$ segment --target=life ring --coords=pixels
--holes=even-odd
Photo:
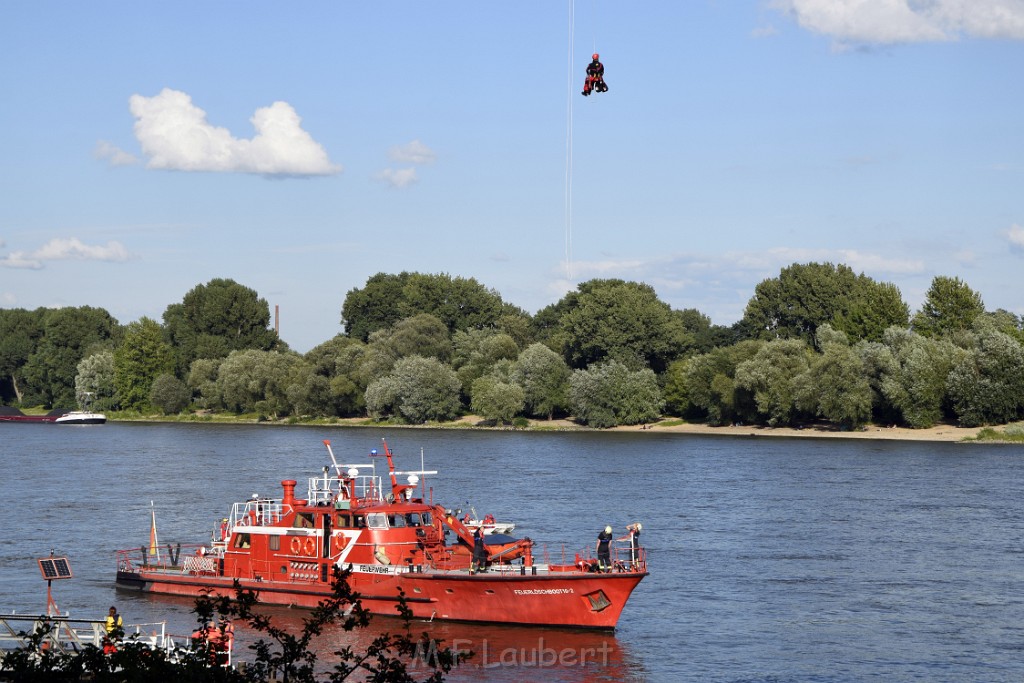
[[[307,537],[305,544],[305,554],[309,556],[316,556],[316,545],[315,540],[311,537]]]
[[[343,534],[338,534],[333,537],[333,544],[335,551],[340,553],[347,547],[349,538]]]
[[[291,540],[290,546],[293,554],[299,554],[302,546],[301,541],[298,537],[293,537]]]

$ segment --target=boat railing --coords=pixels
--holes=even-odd
[[[29,637],[45,628],[46,633],[41,642],[41,646],[64,653],[76,652],[87,645],[101,647],[107,637],[106,620],[95,620],[73,619],[67,616],[55,615],[13,615],[0,615],[0,650],[12,650],[29,646]],[[124,640],[133,640],[154,649],[173,649],[174,644],[166,632],[166,622],[125,625],[124,630]]]
[[[189,558],[201,557],[207,554],[208,548],[201,544],[167,544],[163,547],[148,548],[144,546],[137,548],[117,550],[117,571],[133,573],[141,569],[181,570]]]
[[[325,475],[309,478],[307,497],[310,505],[333,505],[340,501],[348,501],[350,497],[349,483],[354,480],[350,478],[329,477]],[[354,491],[357,500],[381,502],[383,498],[383,490],[380,476],[371,475],[357,475],[354,479],[355,484]]]
[[[234,503],[229,518],[229,529],[233,529],[237,526],[271,526],[277,523],[291,510],[291,506],[285,504],[280,501],[266,498],[255,498],[247,501]]]

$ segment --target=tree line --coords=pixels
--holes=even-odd
[[[495,423],[568,417],[597,428],[652,422],[667,415],[716,425],[734,423],[793,426],[821,420],[847,430],[870,423],[927,427],[944,420],[967,426],[1008,423],[1024,417],[1024,330],[1021,318],[1005,310],[986,312],[981,296],[957,277],[935,277],[920,310],[912,314],[894,284],[877,282],[840,263],[793,264],[757,285],[741,320],[730,326],[715,325],[698,309],[673,310],[646,284],[615,279],[591,279],[534,315],[503,301],[499,293],[474,280],[442,274],[379,273],[346,294],[339,314],[343,332],[302,355],[291,350],[269,326],[269,305],[253,290],[229,279],[215,279],[191,289],[180,303],[168,305],[160,322],[145,317],[123,326],[101,308],[0,309],[0,401],[22,407],[67,407],[90,399],[93,409],[148,414],[206,410],[280,418],[364,417],[413,424],[451,420],[469,412]]]

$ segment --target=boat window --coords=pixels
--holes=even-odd
[[[366,518],[362,515],[356,515],[354,519],[354,526],[359,529],[366,528]]]
[[[250,534],[246,533],[239,533],[235,535],[234,547],[241,549],[246,549],[250,548]]]
[[[281,537],[278,535],[271,535],[269,538],[269,550],[275,551],[280,550],[280,543]]]
[[[402,528],[407,526],[406,521],[403,515],[399,514],[390,514],[386,516],[390,527],[395,528]]]
[[[419,526],[421,525],[419,513],[409,513],[405,515],[406,526]]]
[[[352,528],[352,520],[350,514],[345,513],[343,514],[337,514],[336,519],[335,526],[341,528]]]
[[[301,528],[310,529],[314,528],[313,516],[312,513],[297,513],[294,518],[293,527],[296,528]]]
[[[428,512],[422,512],[422,522],[423,526],[432,526],[432,515]]]
[[[388,523],[387,515],[383,513],[370,513],[366,515],[366,521],[369,528],[376,529],[384,529],[388,528]]]

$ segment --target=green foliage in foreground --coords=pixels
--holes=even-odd
[[[410,630],[412,614],[401,592],[398,596],[397,611],[404,624],[400,634],[381,633],[363,651],[347,646],[332,653],[340,660],[329,673],[317,672],[314,644],[328,626],[337,625],[347,632],[368,627],[371,617],[347,582],[348,572],[334,568],[333,593],[306,617],[301,633],[296,634],[274,624],[271,618],[257,612],[256,594],[235,584],[236,599],[198,597],[194,611],[201,628],[214,621],[215,614],[244,623],[263,636],[250,647],[256,659],[243,669],[225,668],[214,663],[216,654],[205,641],[196,639],[191,650],[177,652],[178,657],[150,648],[132,638],[118,644],[117,651],[106,655],[100,647],[89,645],[74,653],[63,653],[43,645],[53,626],[45,625],[28,637],[28,645],[5,655],[0,663],[0,681],[123,683],[151,683],[155,681],[189,681],[195,683],[262,683],[273,680],[288,683],[340,682],[349,680],[372,681],[383,683],[441,683],[449,670],[472,657],[472,652],[456,652],[423,633],[415,637]],[[424,678],[417,678],[411,668],[429,671]]]

